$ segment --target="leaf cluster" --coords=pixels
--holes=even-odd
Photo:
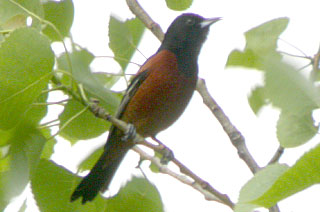
[[[0,146],[0,211],[4,210],[13,198],[21,194],[30,182],[33,196],[40,211],[119,211],[134,208],[138,211],[163,211],[162,201],[158,192],[154,186],[144,179],[140,178],[134,178],[114,197],[107,200],[99,196],[95,202],[82,206],[79,202],[69,203],[71,193],[81,178],[64,167],[50,160],[56,143],[55,135],[58,134],[73,144],[80,140],[85,140],[96,137],[108,131],[110,124],[103,120],[95,117],[79,100],[97,99],[108,113],[114,114],[122,96],[111,89],[120,78],[119,74],[112,74],[94,73],[90,66],[95,59],[95,55],[73,43],[70,33],[74,15],[74,6],[72,0],[54,1],[26,0],[27,1],[0,0]],[[123,22],[111,16],[109,24],[110,47],[113,51],[115,59],[123,69],[122,76],[143,34],[144,27],[138,19],[134,19]],[[59,105],[64,108],[56,120],[52,120],[46,123],[42,121],[49,111],[52,104]],[[95,153],[80,163],[79,170],[89,170],[99,156]],[[48,95],[57,91],[63,92],[65,98],[56,102],[48,102]],[[56,54],[52,49],[52,45],[55,41],[64,46],[64,53]],[[58,133],[53,133],[50,129],[58,125]],[[26,211],[26,200],[19,210]],[[71,41],[71,47],[66,47],[66,41]],[[97,154],[103,150],[99,149]]]
[[[163,211],[163,205],[156,187],[144,179],[134,178],[113,197],[107,200],[100,196],[94,201],[82,207],[79,202],[69,203],[70,194],[81,179],[76,174],[50,160],[56,143],[55,136],[58,134],[73,144],[79,141],[94,138],[108,131],[110,124],[94,116],[82,103],[93,98],[98,100],[103,108],[113,115],[121,99],[121,95],[111,89],[124,74],[129,62],[135,52],[144,32],[144,26],[137,18],[123,22],[113,17],[109,20],[109,46],[114,54],[114,59],[123,70],[118,74],[104,74],[92,72],[91,65],[97,56],[73,43],[70,33],[74,15],[74,6],[72,0],[52,1],[28,0],[0,0],[0,189],[0,211],[4,210],[13,198],[21,194],[29,183],[36,203],[40,211]],[[278,18],[245,32],[246,44],[245,49],[232,51],[228,58],[227,67],[239,66],[262,72],[264,76],[264,84],[256,87],[248,98],[252,110],[257,114],[268,104],[281,110],[277,126],[277,135],[279,143],[283,148],[294,148],[310,141],[319,130],[313,119],[314,111],[319,108],[319,90],[317,86],[317,79],[302,73],[293,65],[284,61],[277,48],[277,42],[281,33],[285,30],[289,22],[288,18]],[[241,212],[251,211],[258,207],[271,207],[281,200],[320,182],[320,144],[307,152],[292,166],[276,163],[267,166],[257,173],[241,190],[235,211]],[[66,98],[53,103],[64,108],[57,118],[44,124],[43,119],[46,117],[52,103],[48,101],[48,96],[57,91],[63,92]],[[89,170],[103,151],[99,148],[79,165],[79,170],[84,171]],[[185,10],[192,4],[192,0],[166,0],[167,7],[174,10]],[[64,52],[58,55],[51,49],[54,41],[64,46]],[[58,125],[58,133],[53,133],[50,129]],[[20,212],[26,210],[26,200],[20,208]],[[67,47],[64,41],[70,41],[71,45]],[[314,67],[313,72],[318,70]]]
[[[320,95],[316,80],[314,80],[311,74],[313,70],[309,71],[310,75],[308,77],[293,65],[284,61],[281,54],[277,49],[277,42],[281,33],[285,30],[289,22],[289,18],[279,18],[263,24],[250,30],[245,33],[246,43],[244,50],[235,50],[230,53],[227,63],[227,67],[243,67],[263,72],[264,76],[264,85],[255,87],[248,99],[249,103],[253,111],[257,114],[265,105],[272,105],[280,110],[280,115],[277,124],[277,137],[280,145],[284,148],[291,148],[300,146],[306,143],[312,139],[318,131],[318,127],[313,118],[313,112],[319,108],[319,103]],[[235,211],[239,212],[250,211],[257,207],[264,207],[268,208],[274,205],[281,200],[320,182],[320,170],[318,164],[320,161],[320,145],[318,145],[306,153],[291,167],[283,164],[273,164],[266,167],[256,174],[241,190],[238,203],[236,206]]]

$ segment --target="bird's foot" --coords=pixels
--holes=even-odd
[[[151,137],[151,138],[158,143],[157,149],[156,151],[160,153],[162,156],[161,160],[160,161],[161,163],[166,165],[167,164],[172,160],[174,159],[174,155],[173,151],[166,146],[159,140],[154,136]]]
[[[168,148],[164,146],[162,150],[160,152],[162,155],[162,157],[160,161],[161,163],[167,165],[170,161],[174,159],[174,155],[173,151]]]
[[[137,134],[136,129],[134,125],[129,123],[128,126],[128,128],[122,137],[121,140],[125,142],[126,141],[128,141],[134,139],[136,135]]]

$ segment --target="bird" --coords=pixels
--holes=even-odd
[[[137,73],[131,81],[123,97],[115,117],[133,125],[138,134],[146,138],[151,137],[155,138],[158,133],[166,129],[170,126],[181,116],[189,102],[195,90],[198,77],[198,57],[202,46],[208,34],[210,26],[221,19],[220,17],[207,19],[197,14],[191,13],[184,13],[177,17],[168,28],[163,40],[157,52],[153,55],[142,65]],[[70,200],[72,202],[82,197],[82,204],[92,200],[101,192],[107,190],[116,171],[127,152],[135,145],[133,141],[128,140],[124,140],[125,133],[113,126],[111,126],[106,144],[103,153],[87,176],[84,177],[72,194]]]

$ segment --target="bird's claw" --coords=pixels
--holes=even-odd
[[[162,156],[161,161],[160,159],[161,164],[165,164],[165,165],[169,163],[173,158],[174,160],[174,156],[173,151],[167,148],[163,148],[163,150],[161,152]]]
[[[137,133],[136,134],[136,129],[133,124],[130,124],[129,122],[128,127],[128,128],[122,137],[121,140],[125,142],[125,141],[132,140],[134,137],[135,139],[135,137]]]

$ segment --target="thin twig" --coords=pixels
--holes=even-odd
[[[142,150],[137,146],[136,146],[132,148],[135,151],[142,157],[142,159],[148,160],[150,161],[158,167],[160,172],[164,174],[170,175],[172,177],[183,183],[192,187],[196,190],[203,194],[206,200],[216,201],[226,205],[233,209],[234,205],[234,203],[230,200],[228,196],[222,194],[216,190],[209,184],[204,181],[196,175],[191,176],[188,174],[193,173],[181,163],[178,160],[174,159],[174,163],[179,166],[180,170],[184,169],[185,175],[178,174],[174,172],[166,166],[162,165],[159,158],[158,157],[154,157],[148,154]],[[195,180],[195,176],[196,176],[197,180]]]
[[[42,90],[41,94],[43,94],[55,91],[61,91],[64,86],[62,85],[57,86],[59,85],[56,86],[56,87],[48,89]]]
[[[280,53],[284,55],[290,56],[293,57],[305,59],[309,60],[309,63],[299,68],[298,67],[298,71],[300,71],[307,67],[313,63],[313,58],[309,56],[305,56],[297,55],[281,51],[277,51]]]
[[[141,64],[136,63],[124,58],[112,56],[99,56],[99,55],[97,56],[96,54],[95,59],[108,58],[115,60],[119,60],[130,63],[131,64],[133,64],[139,67],[141,67]]]
[[[314,56],[312,62],[312,71],[311,75],[313,80],[316,81],[317,75],[318,75],[320,70],[319,71],[320,63],[320,45],[318,51]]]
[[[314,62],[309,62],[308,64],[304,65],[303,66],[298,68],[297,71],[299,71],[303,70],[312,64]],[[312,60],[311,59],[311,61],[312,61]]]
[[[63,105],[63,103],[67,102],[72,99],[69,98],[68,99],[60,100],[62,101],[53,102],[39,103],[32,103],[32,105],[36,106],[40,106],[55,105]]]
[[[55,120],[51,120],[47,122],[40,124],[40,126],[46,126],[51,124],[55,122],[58,122],[60,120],[58,119],[53,119]]]
[[[152,19],[136,0],[126,0],[128,6],[132,13],[137,16],[152,33],[161,41],[164,39],[164,34],[160,26],[154,21]]]
[[[279,205],[274,205],[273,207],[269,208],[269,212],[280,212],[280,210],[278,206]]]
[[[284,152],[284,148],[280,146],[279,146],[277,150],[274,155],[268,163],[268,165],[278,162],[280,158]]]
[[[252,173],[256,173],[260,168],[250,153],[245,143],[245,139],[238,129],[233,125],[222,109],[216,102],[209,93],[205,84],[204,80],[199,78],[198,80],[197,87],[197,91],[199,92],[203,99],[204,104],[208,107],[215,116],[220,123],[226,133],[229,137],[231,142],[237,150],[238,152],[239,157],[245,162],[250,169]]]
[[[36,128],[39,129],[44,129],[54,127],[56,127],[60,125],[60,123],[54,123],[56,124],[46,125],[42,125]],[[48,138],[49,141],[51,138]]]
[[[220,192],[214,188],[207,182],[202,179],[193,172],[187,167],[178,160],[178,159],[175,158],[171,161],[179,167],[181,173],[185,174],[190,177],[198,184],[202,187],[201,188],[219,198],[221,202],[225,203],[227,205],[231,208],[235,207],[234,206],[234,203],[230,200],[228,196]]]
[[[87,106],[81,110],[70,118],[61,126],[60,125],[59,131],[52,135],[48,138],[47,137],[47,141],[51,140],[53,138],[59,134],[59,133],[63,131],[63,129],[69,125],[73,120],[77,118],[82,114],[88,110],[88,106]]]
[[[305,56],[305,58],[308,58],[308,55],[307,55],[300,49],[294,45],[287,41],[281,38],[279,38],[279,40],[294,48],[295,49]]]
[[[305,56],[297,55],[293,54],[281,51],[278,51],[279,53],[289,56],[293,57],[306,59],[310,60],[313,59],[309,56],[307,56],[303,55]]]
[[[200,185],[202,189],[203,189],[212,194],[213,194],[225,203],[230,207],[232,208],[234,207],[234,203],[231,201],[227,195],[221,193],[212,187],[209,183],[205,181],[193,172],[176,158],[172,158],[171,163],[172,161],[175,165],[179,167],[180,172],[188,176],[194,180],[194,182]],[[147,144],[142,143],[142,144],[151,148],[156,151],[163,152],[164,147],[167,151],[168,152],[172,152],[172,150],[170,149],[160,141],[154,137],[152,139],[156,141],[159,145],[155,148],[151,147],[154,145],[148,146],[151,144],[148,142],[146,142]]]

